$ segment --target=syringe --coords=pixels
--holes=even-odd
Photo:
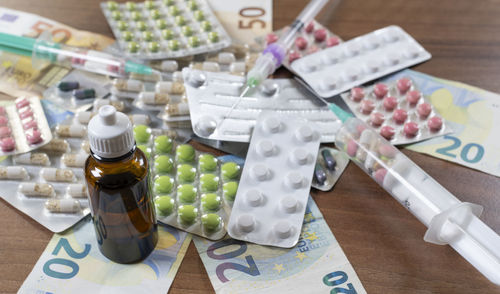
[[[42,34],[38,39],[24,37],[2,33],[0,33],[0,50],[4,50],[18,54],[32,57],[32,63],[35,68],[42,64],[46,64],[47,62],[60,64],[60,65],[115,77],[123,77],[128,73],[135,73],[149,75],[153,73],[153,69],[148,66],[126,60],[104,52],[73,47],[53,42],[50,39],[46,34]]]
[[[454,196],[396,148],[361,120],[350,115],[332,102],[329,107],[343,123],[336,136],[336,145],[338,149],[346,152],[350,159],[354,162],[397,200],[403,205],[428,228],[423,240],[431,243],[443,245],[448,244],[452,247],[493,283],[500,285],[500,236],[480,220],[479,216],[483,210],[482,206],[461,201]]]

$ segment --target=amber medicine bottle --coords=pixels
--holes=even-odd
[[[107,105],[100,108],[98,114],[92,118],[88,125],[88,135],[91,154],[85,164],[85,176],[88,186],[90,206],[99,249],[104,256],[117,263],[133,263],[143,260],[153,251],[158,240],[157,223],[149,185],[148,162],[142,151],[136,147],[131,122],[125,114],[116,111],[115,107]]]

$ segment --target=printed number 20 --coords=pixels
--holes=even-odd
[[[475,163],[479,162],[482,158],[484,154],[484,149],[482,145],[474,143],[468,143],[461,149],[460,156],[463,161],[470,163]],[[456,155],[450,152],[451,151],[456,149],[460,147],[462,143],[460,139],[450,135],[444,135],[444,139],[452,140],[453,141],[452,145],[436,149],[436,152],[441,154],[452,158],[456,158]],[[470,158],[469,154],[472,148],[476,148],[476,153],[474,157]]]
[[[77,274],[79,270],[79,266],[73,261],[67,259],[61,258],[52,258],[45,263],[43,267],[43,272],[47,275],[54,278],[61,279],[69,279],[73,277]],[[76,259],[81,259],[88,255],[90,251],[91,247],[89,244],[85,244],[84,252],[77,252],[72,248],[70,244],[66,238],[61,238],[54,249],[51,255],[57,255],[62,247],[70,257]],[[71,272],[62,272],[54,270],[50,266],[55,265],[65,266],[71,269]]]
[[[323,283],[328,286],[333,286],[340,285],[344,283],[348,280],[348,277],[346,273],[342,271],[335,271],[324,276],[323,279]],[[331,294],[344,293],[353,294],[357,294],[357,293],[352,284],[353,283],[350,283],[346,284],[347,288],[335,287],[330,291]]]

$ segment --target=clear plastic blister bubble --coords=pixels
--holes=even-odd
[[[398,26],[389,26],[345,42],[299,59],[292,63],[291,68],[322,97],[332,97],[354,87],[427,60],[431,58],[431,54],[428,52],[407,33]]]
[[[320,135],[313,123],[291,115],[287,115],[270,112],[262,112],[259,117],[253,131],[252,137],[242,173],[239,186],[232,210],[228,226],[229,235],[234,238],[263,245],[269,245],[288,248],[294,246],[298,241],[308,197],[320,141]]]
[[[349,158],[344,153],[332,148],[326,147],[321,147],[318,154],[317,159],[314,170],[313,180],[311,185],[312,187],[322,191],[327,191],[331,190],[342,174],[347,166],[349,162]]]

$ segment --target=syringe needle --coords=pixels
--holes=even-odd
[[[239,104],[243,98],[248,93],[251,88],[251,87],[247,85],[244,89],[239,96],[237,101],[234,103],[233,104],[230,109],[227,113],[222,119],[221,124],[220,122],[219,128],[222,129],[221,127],[226,119],[226,118],[230,117],[230,116],[232,112]]]

